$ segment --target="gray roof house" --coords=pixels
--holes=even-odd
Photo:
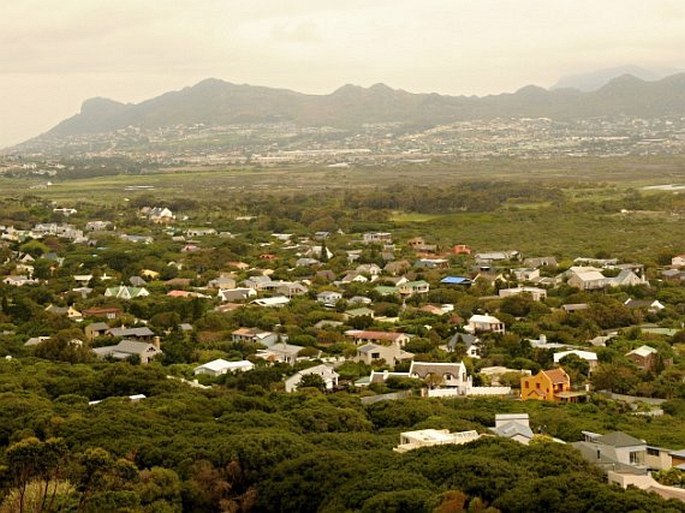
[[[582,431],[585,437],[584,441],[572,443],[571,445],[578,450],[585,459],[597,465],[605,471],[617,471],[642,475],[647,473],[646,459],[647,453],[647,445],[645,441],[622,432],[614,432],[603,435],[586,431]]]
[[[117,345],[94,348],[92,350],[99,359],[113,358],[120,360],[124,360],[131,357],[138,357],[141,364],[147,364],[156,356],[162,354],[161,349],[155,345],[149,343],[131,340],[122,340]]]
[[[258,351],[257,356],[273,362],[276,361],[293,365],[297,360],[299,352],[305,347],[282,343],[276,343],[267,349],[260,351]]]
[[[491,427],[490,431],[499,436],[513,440],[528,446],[534,435],[529,425],[529,418],[527,413],[515,413],[513,414],[496,414],[495,419],[495,427]]]
[[[130,338],[138,340],[151,340],[154,336],[154,332],[147,327],[139,327],[131,328],[119,327],[111,328],[107,330],[106,334],[115,337]]]
[[[460,344],[466,349],[466,355],[472,358],[480,358],[480,339],[474,335],[466,333],[455,333],[450,339],[447,344],[447,349],[451,352],[456,351]]]
[[[84,332],[87,339],[92,341],[96,337],[104,335],[110,328],[108,324],[104,322],[94,322],[85,327]]]

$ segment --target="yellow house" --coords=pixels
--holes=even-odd
[[[559,401],[563,399],[558,395],[571,391],[570,379],[566,372],[561,368],[557,368],[550,370],[542,370],[534,376],[521,377],[521,400],[527,400]]]
[[[160,277],[160,273],[153,270],[148,269],[144,269],[144,270],[140,272],[141,276],[146,278],[155,280]]]

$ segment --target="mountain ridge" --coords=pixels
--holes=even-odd
[[[308,94],[286,89],[232,83],[216,78],[208,78],[193,85],[133,104],[98,97],[84,101],[80,112],[58,124],[47,132],[22,144],[43,138],[55,139],[114,131],[131,126],[152,129],[170,126],[201,124],[215,126],[285,121],[304,126],[325,126],[352,128],[368,123],[396,122],[415,125],[436,125],[452,122],[503,117],[546,117],[558,120],[620,115],[652,117],[685,115],[685,72],[654,81],[645,81],[628,73],[614,78],[598,90],[589,92],[566,88],[547,89],[534,85],[527,85],[512,93],[483,96],[453,96],[434,93],[412,93],[380,83],[368,87],[346,84],[326,95]]]
[[[676,68],[643,67],[634,65],[626,65],[615,67],[607,68],[576,74],[563,76],[556,83],[550,87],[550,90],[569,88],[576,89],[585,92],[596,91],[617,77],[628,74],[645,81],[657,81],[683,71]]]

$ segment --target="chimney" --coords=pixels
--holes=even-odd
[[[161,344],[160,337],[158,336],[154,336],[152,341],[152,345],[157,349],[160,350],[161,348]]]

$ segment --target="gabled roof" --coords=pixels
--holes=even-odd
[[[501,321],[493,316],[489,315],[473,314],[469,319],[469,323],[495,324],[501,323]]]
[[[223,359],[217,359],[199,366],[194,369],[195,372],[199,369],[205,369],[216,372],[220,372],[224,370],[249,369],[253,368],[254,364],[248,360],[234,361],[227,361]]]
[[[478,344],[481,340],[476,336],[471,334],[465,333],[455,333],[450,339],[447,344],[451,348],[455,348],[460,340],[467,349],[474,345]]]
[[[105,331],[110,329],[109,325],[107,323],[103,322],[94,322],[85,327],[88,328],[93,331]]]
[[[265,351],[277,354],[281,354],[285,355],[296,356],[305,347],[294,345],[288,344],[283,342],[272,345],[269,349]]]
[[[301,370],[296,373],[299,377],[312,374],[317,374],[323,377],[334,378],[338,378],[339,374],[336,372],[332,366],[325,364],[318,365]]]
[[[416,374],[423,378],[424,378],[430,374],[441,376],[445,374],[451,374],[455,376],[459,376],[461,372],[465,371],[465,368],[462,362],[457,363],[425,362],[418,362],[412,361],[409,371],[410,375]]]
[[[635,355],[644,358],[648,357],[649,355],[658,353],[657,349],[651,347],[646,345],[643,345],[627,353],[626,352],[626,356],[631,355]]]
[[[545,370],[541,371],[550,379],[553,384],[564,383],[571,381],[569,377],[562,368],[554,368],[556,369]]]
[[[644,441],[620,431],[616,431],[599,437],[595,442],[616,447],[628,447],[645,445]]]
[[[160,354],[162,351],[149,343],[130,340],[123,340],[114,346],[106,346],[92,349],[94,353],[101,355],[108,355],[110,354],[116,357],[119,355],[123,356],[126,355],[141,355],[147,352],[153,352]]]
[[[153,345],[146,342],[139,342],[136,340],[123,340],[115,346],[118,351],[123,353],[138,354],[142,354],[147,351],[153,349],[158,352],[162,352]]]
[[[522,436],[529,439],[533,439],[533,433],[531,429],[527,426],[519,422],[508,422],[498,427],[491,427],[490,430],[494,433],[500,436],[508,438],[512,438],[516,436]]]
[[[588,351],[578,350],[570,350],[554,353],[553,358],[555,363],[557,363],[567,356],[570,355],[575,355],[584,360],[589,361],[594,361],[596,362],[598,358],[596,353]]]
[[[154,332],[152,332],[148,327],[126,328],[118,327],[116,328],[112,328],[108,330],[108,334],[113,335],[111,336],[125,337],[129,336],[134,337],[149,337],[154,336]]]
[[[606,280],[606,277],[602,273],[598,271],[591,270],[589,271],[584,271],[576,272],[575,274],[581,281],[586,282]]]

